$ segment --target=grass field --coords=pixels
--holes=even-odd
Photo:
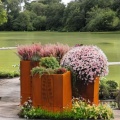
[[[115,62],[120,61],[120,32],[80,32],[0,32],[0,47],[13,47],[22,44],[29,44],[39,42],[43,44],[50,43],[55,43],[57,42],[70,45],[71,46],[75,45],[76,44],[83,44],[92,45],[96,45],[103,50],[107,57],[109,62]],[[0,70],[12,70],[16,69],[12,67],[12,65],[19,64],[19,59],[16,54],[15,55],[16,50],[0,50]],[[119,82],[120,74],[120,66],[116,66],[110,66],[109,68],[110,72],[108,76],[107,75],[107,79],[115,80]]]

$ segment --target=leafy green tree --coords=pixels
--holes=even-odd
[[[38,16],[34,19],[33,24],[33,28],[34,26],[35,30],[39,30],[43,31],[46,30],[46,16]]]
[[[14,20],[13,25],[13,30],[24,31],[30,31],[34,30],[33,23],[32,22],[33,18],[37,17],[35,16],[37,15],[33,13],[28,11],[23,11],[25,12],[21,12],[18,17]]]
[[[120,28],[120,1],[118,0],[74,0],[70,2],[67,6],[61,3],[61,0],[33,0],[35,1],[27,0],[1,0],[3,3],[3,7],[1,4],[0,7],[0,23],[1,25],[0,30],[43,30],[64,31],[100,31],[115,30],[119,30]],[[21,6],[23,2],[25,5],[23,11],[21,11]],[[6,20],[7,18],[7,23],[3,24]],[[4,15],[5,17],[1,16]]]
[[[39,16],[41,15],[45,15],[46,9],[47,6],[41,3],[34,2],[31,4],[31,8],[34,13]]]
[[[105,84],[109,85],[111,90],[117,89],[118,85],[118,83],[113,80],[109,80],[105,82],[107,83]]]
[[[120,0],[114,0],[114,1],[112,5],[113,10],[116,11],[120,16]]]
[[[15,15],[19,13],[20,9],[20,5],[21,1],[17,0],[5,0],[4,2],[4,6],[7,11],[8,14]]]
[[[108,8],[106,9],[102,9],[95,7],[97,8],[93,8],[89,13],[88,11],[89,18],[87,20],[86,30],[89,31],[105,31],[114,30],[119,23],[119,19],[116,15],[116,12]]]
[[[64,15],[64,21],[65,25],[64,23],[65,27],[64,29],[66,30],[64,31],[80,31],[82,27],[83,29],[84,25],[84,15],[83,15],[81,10],[80,7],[80,3],[78,2],[73,2],[69,3],[65,10]]]
[[[46,26],[47,24],[46,29],[49,30],[55,30],[56,31],[62,29],[63,25],[63,17],[65,6],[64,4],[58,3],[54,3],[56,4],[52,4],[47,7],[46,18]]]
[[[6,9],[8,17],[7,15],[8,19],[7,23],[4,25],[5,30],[13,30],[13,23],[14,19],[16,19],[19,14],[20,10],[21,10],[20,6],[21,2],[21,0],[3,0],[3,4],[5,9]]]
[[[7,16],[6,12],[3,7],[3,5],[1,1],[1,0],[0,1],[0,25],[1,25],[6,22],[7,22]]]
[[[87,23],[87,21],[85,20],[89,19],[88,12],[92,11],[90,10],[96,7],[101,8],[105,8],[110,7],[113,2],[113,0],[108,0],[110,1],[106,0],[77,0],[80,2],[80,6],[81,14],[83,15],[84,23],[83,22],[84,26],[85,27]]]
[[[36,2],[32,1],[34,2],[28,3],[26,5],[26,10],[32,11],[33,12],[37,15],[40,16],[44,16],[46,12],[47,7],[48,6],[42,3]]]
[[[113,4],[114,0],[94,0],[98,2],[96,2],[98,7],[101,8],[105,8],[103,9],[107,8],[111,8],[112,4]]]
[[[83,16],[84,22],[83,24],[85,28],[86,24],[87,12],[89,12],[91,9],[92,8],[96,6],[97,2],[96,0],[79,0],[80,2],[80,9]]]

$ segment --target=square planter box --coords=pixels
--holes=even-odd
[[[80,97],[84,98],[86,101],[90,101],[90,104],[94,104],[98,105],[99,103],[99,77],[96,77],[94,82],[87,84],[89,85],[85,84],[84,85],[84,81],[80,81],[77,83],[77,87],[79,96]]]
[[[32,81],[31,70],[34,66],[35,67],[39,65],[39,62],[25,61],[20,61],[20,89],[21,101],[21,105],[22,105],[29,99],[27,98],[32,98]]]
[[[71,109],[72,105],[72,98],[71,81],[71,74],[69,71],[63,74],[56,74],[46,75],[42,75],[40,79],[40,76],[38,74],[34,76],[33,75],[32,82],[32,94],[33,106],[36,107],[40,107],[46,110],[55,112],[56,111],[63,111],[65,109]]]

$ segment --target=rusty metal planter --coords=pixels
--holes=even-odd
[[[46,75],[42,75],[41,79],[40,76],[38,74],[33,77],[32,80],[32,94],[33,106],[36,107],[40,107],[46,110],[55,112],[56,111],[63,111],[65,109],[70,109],[72,106],[72,98],[71,81],[71,73],[69,71],[63,74],[58,74]]]
[[[99,77],[96,77],[94,82],[92,83],[87,84],[89,85],[84,84],[84,81],[79,81],[79,83],[77,83],[78,92],[80,97],[84,98],[86,101],[90,101],[90,104],[94,104],[98,105],[99,103]]]
[[[31,70],[32,68],[39,65],[39,62],[25,61],[20,61],[20,91],[21,101],[21,105],[25,104],[23,103],[27,101],[29,97],[32,98],[32,85],[31,80],[32,82]]]

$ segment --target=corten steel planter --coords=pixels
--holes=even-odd
[[[39,65],[39,62],[27,61],[20,61],[20,88],[21,102],[20,100],[22,106],[24,103],[25,102],[29,99],[27,98],[32,98],[32,85],[31,81],[32,83],[31,69],[34,67]]]
[[[96,77],[94,82],[92,83],[87,84],[89,85],[84,84],[84,81],[79,81],[77,84],[77,85],[79,96],[80,97],[84,98],[87,102],[90,101],[90,104],[94,104],[98,105],[99,103],[99,77]]]
[[[40,76],[38,74],[34,76],[33,75],[32,82],[32,92],[33,96],[32,100],[34,108],[35,107],[40,107],[46,110],[54,112],[59,111],[63,111],[65,109],[71,109],[72,105],[72,98],[71,81],[71,74],[69,71],[63,74],[58,74],[46,75],[42,75],[40,79]]]

